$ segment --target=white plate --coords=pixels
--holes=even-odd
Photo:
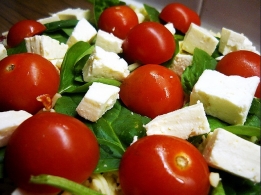
[[[260,0],[197,0],[183,0],[179,2],[184,4],[194,10],[199,14],[201,18],[202,26],[206,28],[215,32],[220,32],[223,26],[224,27],[231,29],[237,32],[242,33],[250,39],[250,40],[260,53],[260,9],[261,5]],[[142,0],[142,4],[143,3],[150,5],[160,10],[166,5],[175,1],[171,0]],[[135,4],[141,6],[141,1],[129,0],[125,0],[125,2]]]

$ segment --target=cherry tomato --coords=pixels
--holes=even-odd
[[[14,47],[18,45],[27,37],[31,37],[35,35],[40,34],[47,29],[46,28],[43,24],[42,24],[34,20],[21,20],[12,26],[9,31],[7,37],[7,45],[10,47]]]
[[[143,137],[130,146],[123,155],[119,169],[119,175],[122,192],[126,195],[157,195],[161,194],[168,195],[179,195],[183,194],[196,195],[207,195],[210,188],[209,175],[209,171],[207,163],[201,154],[193,145],[186,141],[177,137],[162,135],[153,135],[151,136]]]
[[[20,188],[28,192],[35,194],[41,193],[43,194],[59,192],[60,190],[50,186],[28,183],[31,175],[47,174],[59,176],[81,183],[91,175],[97,165],[99,157],[99,150],[98,143],[94,134],[85,124],[74,118],[63,114],[48,112],[42,112],[33,116],[21,124],[12,135],[7,146],[5,156],[5,168],[10,179]]]
[[[139,24],[132,28],[125,39],[122,47],[124,55],[127,61],[132,62],[138,62],[143,64],[147,64],[151,63],[156,64],[160,64],[167,61],[172,58],[175,50],[175,41],[173,36],[168,29],[159,23],[153,22],[144,22]]]
[[[180,3],[170,3],[163,8],[159,16],[162,20],[166,22],[170,22],[174,24],[174,27],[183,33],[186,33],[189,28],[190,24],[193,23],[199,26],[200,26],[201,23],[199,15],[188,7]]]
[[[231,52],[226,55],[217,63],[216,70],[226,75],[238,75],[243,77],[247,77],[256,76],[260,77],[260,55],[250,51],[240,50],[241,51],[237,51]],[[256,97],[260,98],[261,94],[260,89],[260,82],[256,91],[255,96]]]
[[[167,68],[163,66],[154,64],[148,64],[140,67],[133,71],[128,77],[124,79],[120,88],[120,98],[127,107],[134,112],[143,115],[153,118],[159,115],[167,113],[173,111],[182,107],[183,105],[184,98],[182,86],[179,78],[174,72]]]
[[[104,10],[100,16],[98,23],[98,26],[100,29],[113,34],[117,37],[121,39],[124,39],[129,31],[131,29],[139,23],[138,18],[136,14],[129,6],[123,6],[125,5],[121,6],[113,6],[108,8]]]
[[[42,108],[43,108],[43,104],[36,99],[39,95],[48,94],[52,98],[58,90],[59,84],[59,74],[57,70],[51,62],[41,56],[37,54],[26,53],[22,53],[9,56],[0,61],[0,111],[15,110],[24,110],[34,114]]]

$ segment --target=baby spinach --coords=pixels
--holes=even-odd
[[[153,7],[150,6],[146,4],[144,4],[144,7],[148,15],[150,21],[156,22],[160,22],[159,15],[159,11]]]
[[[75,65],[83,58],[87,55],[89,55],[92,53],[93,49],[94,46],[92,46],[88,43],[87,42],[79,41],[70,48],[69,49],[66,54],[63,60],[61,68],[60,76],[60,80],[59,93],[69,92],[73,90],[77,87],[81,85],[82,85],[82,83],[75,80]]]

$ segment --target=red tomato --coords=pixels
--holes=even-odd
[[[119,169],[119,175],[122,192],[126,195],[157,195],[161,194],[168,195],[179,195],[183,194],[196,195],[207,195],[210,189],[209,174],[208,166],[205,160],[199,151],[190,143],[182,139],[173,136],[159,135],[153,135],[142,138],[130,146],[123,155]]]
[[[59,86],[59,73],[51,62],[39,55],[35,54],[27,53],[17,54],[9,56],[0,61],[0,111],[15,110],[24,110],[29,112],[33,114],[43,108],[43,104],[35,99],[42,94],[47,94],[51,97],[53,97],[57,91]]]
[[[127,61],[132,62],[139,62],[143,64],[147,64],[151,63],[156,64],[160,64],[167,61],[172,58],[175,50],[175,41],[173,36],[168,29],[159,23],[153,22],[144,22],[139,24],[132,28],[125,39],[122,47],[124,55]]]
[[[184,33],[186,33],[191,23],[193,23],[199,26],[200,26],[201,23],[199,15],[197,13],[186,6],[180,3],[170,3],[163,8],[159,16],[163,21],[173,23],[175,28]]]
[[[114,6],[108,8],[104,10],[100,16],[98,23],[98,25],[99,29],[100,29],[113,34],[119,38],[124,39],[129,31],[131,29],[139,23],[138,18],[135,12],[128,6]]]
[[[40,174],[47,174],[59,176],[81,183],[91,175],[97,165],[99,157],[99,150],[98,143],[94,134],[86,125],[73,117],[57,113],[43,112],[33,116],[22,123],[12,135],[7,146],[5,156],[5,166],[7,173],[10,178],[18,187],[34,194],[42,193],[44,194],[58,192],[61,190],[45,185],[27,183],[32,175],[36,176]]]
[[[10,47],[14,47],[21,43],[26,37],[31,37],[35,35],[40,34],[47,29],[46,28],[43,24],[42,24],[34,20],[22,20],[13,25],[10,29],[7,36],[7,45]]]
[[[132,72],[123,82],[120,87],[120,97],[124,104],[131,110],[139,114],[147,116],[153,118],[159,115],[167,113],[173,111],[182,107],[183,105],[184,98],[182,86],[179,77],[172,71],[164,66],[152,64],[148,64],[140,67]]]
[[[240,50],[241,51],[236,51],[229,53],[226,55],[217,63],[216,70],[226,75],[238,75],[243,77],[247,77],[256,76],[260,77],[260,55],[250,51]],[[260,89],[260,82],[259,84],[255,94],[256,97],[260,98],[261,94]]]

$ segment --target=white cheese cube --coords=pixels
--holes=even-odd
[[[79,104],[76,109],[77,113],[84,118],[93,122],[97,121],[105,112],[113,107],[117,99],[119,99],[119,94],[120,88],[115,86],[94,82],[89,88],[89,89]]]
[[[80,20],[84,18],[87,19],[89,19],[90,15],[90,11],[89,9],[85,10],[79,8],[73,9],[69,8],[67,9],[66,9],[56,13],[60,19],[61,20],[68,20],[73,19]]]
[[[1,60],[6,57],[7,57],[7,51],[4,45],[2,44],[0,44],[0,60]]]
[[[209,166],[226,171],[241,177],[246,178],[254,182],[260,182],[260,146],[248,141],[243,139],[238,136],[223,129],[219,128],[214,130],[214,132],[209,134],[206,140],[206,145],[202,153]]]
[[[188,54],[184,54],[178,53],[174,58],[170,67],[170,69],[174,71],[177,75],[181,76],[186,68],[187,67],[191,65],[192,64],[193,56]]]
[[[247,50],[251,51],[256,52],[258,53],[250,40],[242,34],[236,32],[232,30],[226,28],[222,28],[220,41],[219,48],[219,52],[220,52],[224,55],[233,51],[243,50]]]
[[[206,113],[213,116],[218,118],[230,124],[237,124],[242,125],[245,121],[249,110],[257,87],[260,80],[257,76],[246,78],[239,76],[227,76],[217,71],[211,70],[205,70],[202,74],[197,82],[194,86],[190,96],[190,105],[194,104],[198,101],[202,102]]]
[[[192,22],[186,34],[185,35],[182,47],[182,49],[188,52],[189,53],[193,54],[195,48],[198,48],[203,50],[210,55],[214,52],[218,43],[218,41],[210,32],[199,26],[193,23]]]
[[[93,80],[93,78],[101,78],[99,77],[106,78],[114,79],[116,80],[121,81],[129,75],[130,71],[129,71],[127,62],[122,58],[120,58],[117,54],[112,52],[108,52],[97,46],[96,46],[93,52],[87,61],[82,71],[83,73],[83,77],[84,81],[88,82]]]
[[[0,112],[0,147],[5,146],[6,146],[10,138],[10,137],[15,130],[21,123],[33,115],[23,110],[17,111],[9,110],[11,111]]]
[[[98,31],[96,39],[95,45],[100,47],[107,51],[117,53],[121,53],[123,52],[122,48],[123,40],[118,38],[111,33],[106,32],[102,30],[98,30]]]
[[[190,137],[197,135],[205,134],[210,132],[210,129],[208,121],[205,113],[204,108],[202,103],[197,103],[197,104],[190,106],[165,114],[158,116],[151,121],[147,124],[146,123],[145,128],[147,131],[147,135],[159,134],[176,136],[177,137],[184,139],[188,139]]]
[[[61,69],[61,64],[62,66],[63,59],[54,59],[49,61],[59,70]]]
[[[59,59],[63,58],[68,49],[68,45],[67,45],[63,43],[58,43],[60,42],[48,36],[44,35],[36,35],[32,37],[25,38],[26,48],[28,53],[35,53],[40,55],[49,60],[58,59]]]
[[[168,23],[164,25],[171,33],[172,34],[174,35],[176,32],[175,28],[174,27],[173,23]]]
[[[70,47],[74,44],[79,41],[89,42],[90,41],[96,36],[97,32],[95,28],[84,18],[78,22],[73,31],[67,42],[67,45]]]
[[[60,21],[60,19],[58,15],[57,14],[53,14],[52,16],[44,18],[37,20],[39,22],[43,24],[45,24],[53,22]]]

